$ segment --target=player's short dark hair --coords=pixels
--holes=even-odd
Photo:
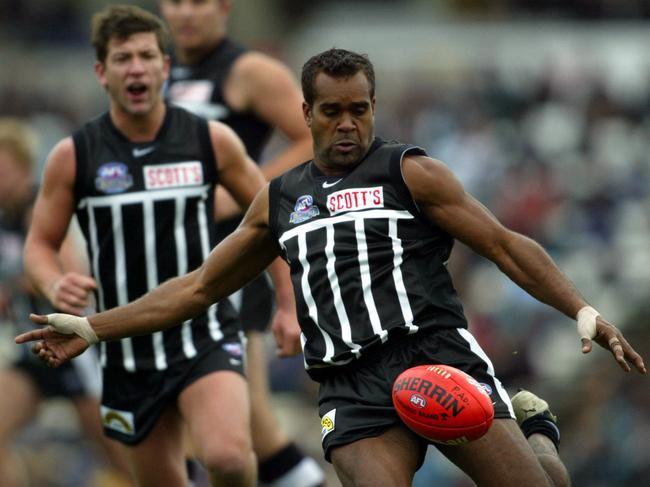
[[[160,19],[155,15],[139,7],[131,5],[112,5],[93,15],[91,24],[92,28],[91,41],[96,53],[96,59],[103,64],[107,58],[109,41],[113,38],[124,40],[133,34],[145,32],[153,32],[156,36],[161,52],[165,52],[168,39],[166,27]]]
[[[362,70],[365,75],[370,85],[370,94],[374,99],[375,89],[375,77],[374,68],[367,55],[354,52],[342,49],[333,48],[320,53],[310,58],[303,66],[301,80],[303,95],[306,103],[311,106],[315,100],[314,82],[317,75],[322,72],[332,77],[339,78],[347,78],[353,76]]]

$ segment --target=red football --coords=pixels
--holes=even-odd
[[[442,365],[422,365],[408,369],[400,374],[394,382],[392,392],[393,403],[399,416],[408,427],[418,434],[431,441],[451,445],[460,445],[479,438],[487,432],[494,418],[494,409],[490,397],[483,386],[467,374],[453,367]]]

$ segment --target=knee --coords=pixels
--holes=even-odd
[[[199,454],[199,459],[212,476],[219,478],[235,479],[247,477],[250,473],[251,469],[254,469],[255,459],[250,441],[229,441],[225,442],[220,442],[208,448]],[[238,485],[238,482],[234,482],[227,485]]]

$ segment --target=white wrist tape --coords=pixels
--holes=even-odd
[[[95,332],[86,318],[60,313],[55,313],[47,315],[49,327],[59,333],[68,335],[75,334],[87,341],[89,345],[93,345],[100,341],[99,340]]]
[[[596,323],[596,318],[601,315],[592,306],[585,306],[579,310],[576,317],[577,321],[577,330],[580,338],[586,338],[591,339],[595,337],[597,332]]]

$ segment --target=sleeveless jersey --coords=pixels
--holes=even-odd
[[[168,106],[163,124],[155,139],[147,143],[133,143],[117,130],[107,113],[88,123],[73,135],[76,157],[76,178],[75,185],[76,213],[87,244],[93,276],[97,281],[96,301],[100,311],[133,301],[169,278],[187,273],[200,265],[215,244],[213,217],[214,189],[217,179],[216,163],[206,121],[179,108]],[[224,300],[201,315],[162,332],[110,342],[102,342],[100,352],[101,364],[106,367],[122,367],[127,370],[164,370],[172,363],[192,358],[204,349],[225,338],[236,336],[240,326],[229,302]]]
[[[272,132],[271,126],[259,118],[251,111],[242,112],[236,111],[226,103],[224,96],[224,83],[231,70],[233,64],[240,56],[249,50],[225,37],[218,46],[199,63],[195,65],[182,65],[173,59],[173,65],[167,85],[166,95],[168,100],[185,108],[209,120],[219,120],[232,128],[242,140],[250,157],[255,161],[259,161],[260,155]]]
[[[271,181],[269,197],[269,224],[280,245],[291,270],[307,371],[315,378],[321,368],[347,364],[399,336],[437,327],[456,328],[467,326],[461,305],[446,267],[453,243],[452,237],[426,219],[417,208],[401,175],[401,163],[405,154],[425,154],[421,148],[375,139],[368,153],[356,167],[343,177],[325,177],[311,160]]]

